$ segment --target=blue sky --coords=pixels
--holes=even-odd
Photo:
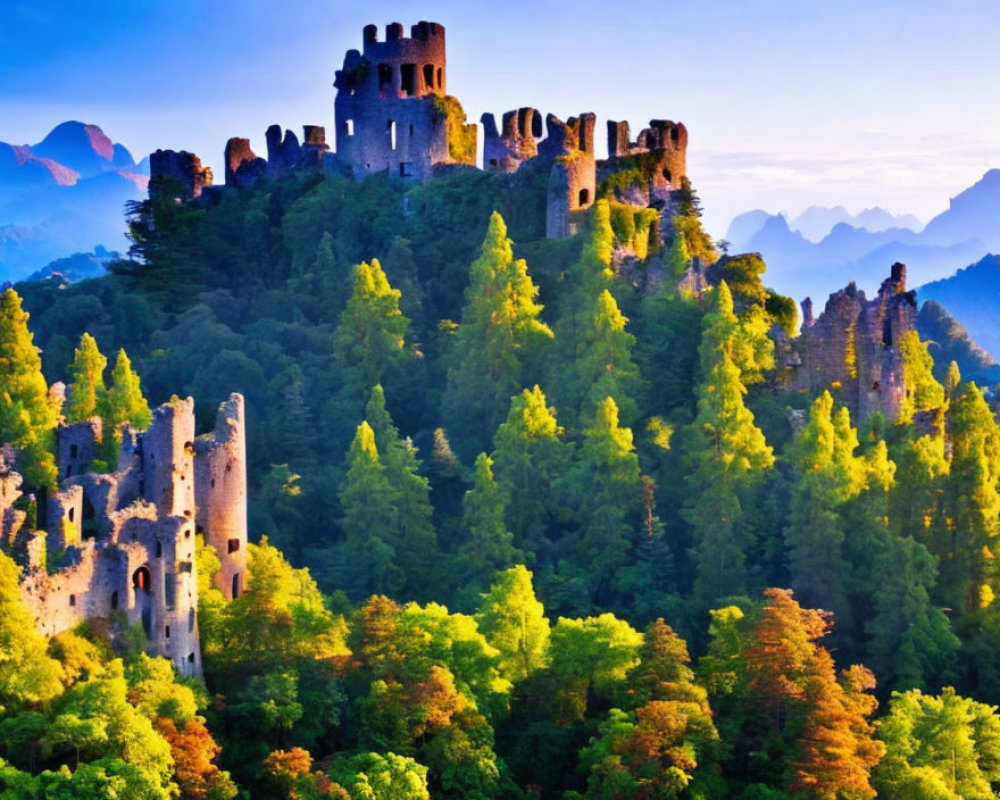
[[[0,141],[32,143],[65,118],[95,123],[139,156],[158,147],[193,150],[217,169],[227,137],[248,135],[261,153],[265,128],[274,121],[298,131],[305,122],[332,126],[333,75],[348,48],[359,48],[363,24],[435,20],[447,26],[449,88],[473,119],[528,104],[565,118],[583,111],[597,112],[601,134],[606,119],[629,119],[634,131],[652,118],[673,118],[690,128],[689,173],[704,202],[709,230],[721,236],[731,215],[755,207],[797,213],[811,203],[843,204],[853,211],[875,204],[927,218],[946,207],[948,199],[1000,163],[1000,49],[993,43],[1000,27],[1000,6],[986,0],[889,2],[844,0],[715,0],[643,3],[511,1],[491,4],[440,1],[402,2],[172,0],[168,2],[5,0],[0,33]]]

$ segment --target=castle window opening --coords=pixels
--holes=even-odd
[[[414,136],[414,125],[410,123],[409,128],[409,137],[411,142]]]
[[[348,119],[343,122],[343,131],[344,135],[350,137],[354,135],[354,123],[353,119]]]
[[[215,488],[215,484],[216,482],[215,478],[212,478],[210,484],[211,488]]]
[[[143,591],[149,593],[151,589],[151,576],[148,567],[142,566],[133,573],[132,581],[134,589]]]
[[[672,178],[671,173],[669,169],[663,169],[662,174],[665,180],[672,183]]]
[[[416,64],[401,64],[401,84],[402,92],[408,97],[416,95]]]
[[[67,465],[66,472],[66,477],[67,477],[71,476],[72,472],[72,467],[71,465]]]
[[[78,457],[78,445],[73,443],[70,447],[70,457],[74,459]]]
[[[382,63],[378,65],[378,89],[380,93],[384,93],[392,81],[392,69],[390,65]]]
[[[111,610],[118,610],[119,600],[119,596],[118,591],[113,591],[110,600]]]
[[[165,638],[170,638],[170,626],[166,624],[165,629]]]
[[[69,604],[72,608],[76,606],[76,598],[75,594],[71,594],[69,597]]]
[[[194,609],[189,609],[188,618],[188,628],[189,632],[193,632],[195,627],[196,615]]]
[[[413,166],[412,162],[400,162],[399,167],[399,173],[400,177],[413,177]]]
[[[396,150],[397,146],[396,127],[396,122],[393,120],[387,120],[387,130],[390,140],[390,146],[392,150]]]
[[[489,163],[490,167],[496,168],[498,165],[498,160],[495,158],[491,158],[490,160],[489,158]]]
[[[579,206],[582,207],[589,203],[589,189],[585,188],[580,189],[578,197],[579,201]]]
[[[228,548],[228,553],[233,553],[239,551],[240,547],[240,540],[237,538],[232,538],[228,540],[227,546]]]
[[[162,557],[162,543],[159,539],[156,542],[156,549],[155,554],[157,558]]]
[[[431,64],[425,64],[423,67],[423,76],[425,89],[429,91],[434,89],[434,66]]]
[[[874,381],[872,385],[872,390],[874,391],[878,391],[880,387],[880,385],[879,381]]]
[[[437,71],[437,88],[442,90],[443,86],[443,68],[438,66]]]
[[[240,582],[240,573],[235,573],[232,578],[232,599],[236,599],[239,597],[241,585]]]
[[[193,651],[191,654],[190,652],[187,658],[188,663],[192,663],[193,665],[195,658]]]

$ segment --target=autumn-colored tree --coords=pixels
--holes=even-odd
[[[177,784],[181,800],[229,800],[239,793],[227,772],[220,770],[215,762],[221,750],[201,719],[196,717],[189,719],[180,730],[172,719],[161,717],[155,721],[156,730],[168,741],[174,761],[174,779]]]

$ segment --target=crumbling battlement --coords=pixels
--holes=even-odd
[[[20,476],[6,468],[7,459],[0,459],[0,542],[11,551],[16,538],[25,569],[21,584],[22,595],[43,634],[52,635],[90,618],[107,618],[120,611],[130,624],[141,624],[154,652],[172,660],[184,675],[200,675],[201,661],[197,624],[196,532],[203,532],[207,542],[216,546],[222,566],[216,583],[230,600],[241,592],[246,566],[246,463],[243,397],[234,394],[221,406],[214,433],[195,439],[194,406],[191,398],[173,401],[156,408],[149,430],[139,432],[124,425],[117,469],[112,473],[96,475],[90,469],[99,452],[101,433],[99,419],[58,427],[57,444],[60,489],[50,497],[39,521],[47,532],[24,531],[25,514],[12,508],[19,495]]]
[[[336,163],[356,179],[386,171],[393,180],[426,180],[438,165],[458,164],[475,165],[477,128],[466,125],[464,113],[458,101],[446,95],[445,28],[437,23],[421,22],[411,28],[411,37],[405,38],[402,24],[393,22],[386,27],[386,41],[379,42],[377,26],[367,25],[363,32],[363,50],[349,50],[334,82],[337,92],[334,104]]]
[[[449,166],[476,166],[478,126],[468,124],[460,102],[447,94],[446,38],[444,26],[423,20],[410,28],[410,36],[398,21],[386,25],[384,41],[379,39],[379,27],[369,24],[362,31],[362,49],[349,49],[335,74],[334,135],[335,153],[328,153],[324,128],[305,125],[303,143],[291,132],[272,125],[266,133],[267,159],[258,156],[245,138],[230,138],[225,151],[225,185],[248,191],[264,179],[275,180],[306,170],[336,171],[358,180],[385,172],[392,181],[406,185],[427,180]],[[654,119],[632,142],[628,122],[608,121],[609,159],[598,162],[594,149],[595,114],[585,113],[564,122],[552,114],[544,116],[535,108],[523,107],[504,113],[499,126],[493,113],[482,114],[484,171],[511,175],[530,162],[537,172],[550,171],[545,197],[547,234],[551,239],[569,236],[580,230],[601,185],[618,202],[658,209],[661,216],[660,230],[668,230],[672,212],[671,193],[681,187],[686,177],[687,130],[683,124]],[[191,154],[163,151],[151,164],[152,176],[169,175],[182,181],[184,201],[197,198],[210,182],[201,175],[199,162]],[[205,196],[214,198],[219,192],[214,189]]]
[[[905,332],[915,329],[917,306],[915,292],[905,290],[906,266],[897,262],[892,267],[890,277],[883,281],[875,298],[869,301],[853,283],[830,296],[823,311],[817,319],[813,317],[812,301],[808,298],[802,302],[803,323],[800,335],[788,344],[784,354],[784,364],[792,371],[791,389],[815,393],[828,388],[847,405],[857,420],[862,421],[876,413],[881,413],[891,420],[899,418],[906,392],[902,357],[896,345]]]

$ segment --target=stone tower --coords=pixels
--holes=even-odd
[[[465,124],[465,115],[456,99],[446,96],[445,29],[440,24],[422,21],[412,27],[410,37],[405,37],[401,23],[391,23],[386,28],[386,40],[380,43],[376,25],[365,26],[363,33],[363,51],[351,50],[346,54],[342,69],[336,72],[335,137],[337,159],[357,179],[388,170],[389,178],[397,180],[428,178],[434,165],[458,163],[475,165],[477,127]]]
[[[173,661],[183,675],[200,675],[201,661],[197,614],[196,530],[202,529],[209,544],[216,546],[222,566],[216,582],[229,600],[240,593],[246,572],[246,459],[243,397],[234,394],[221,406],[213,433],[195,439],[194,401],[176,399],[156,409],[149,429],[139,433],[124,425],[117,471],[103,475],[90,471],[102,433],[97,419],[58,428],[57,446],[60,487],[38,514],[48,536],[28,531],[25,539],[27,571],[21,582],[22,595],[42,633],[52,635],[90,619],[107,619],[121,613],[128,623],[141,625],[154,652]],[[21,479],[0,460],[0,542],[8,550],[24,516],[11,508]]]
[[[197,510],[196,523],[198,532],[204,534],[206,543],[215,548],[222,566],[216,577],[216,585],[229,601],[239,596],[245,579],[247,534],[247,487],[244,401],[241,395],[233,394],[220,408],[214,433],[195,441],[195,497]]]

